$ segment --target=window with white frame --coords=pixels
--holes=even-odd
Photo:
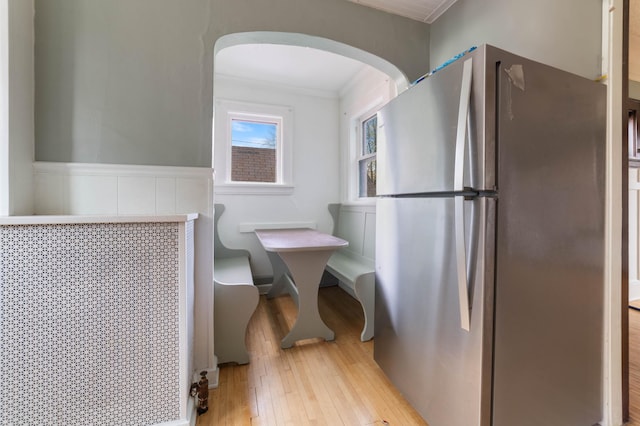
[[[263,182],[274,183],[278,182],[279,169],[278,160],[278,150],[281,145],[281,117],[271,117],[236,113],[229,114],[231,131],[231,182]]]
[[[236,101],[216,100],[214,127],[214,166],[216,170],[216,185],[218,192],[241,193],[255,192],[263,193],[287,191],[292,188],[291,157],[291,133],[292,109],[287,107],[247,103]]]
[[[358,141],[357,163],[358,177],[358,196],[361,198],[376,197],[376,175],[377,135],[377,113],[372,115],[367,115],[365,119],[360,120],[360,125],[357,137]]]
[[[377,179],[378,123],[377,112],[391,99],[397,95],[397,84],[387,76],[372,68],[359,79],[357,86],[352,87],[341,99],[341,104],[344,109],[344,115],[349,133],[344,135],[348,139],[348,150],[344,165],[347,169],[348,179],[345,186],[346,192],[346,199],[350,202],[369,204],[375,204]],[[379,134],[381,140],[384,134]]]

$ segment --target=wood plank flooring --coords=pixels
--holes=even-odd
[[[268,300],[262,295],[257,310],[249,325],[248,341],[251,363],[245,366],[227,365],[220,368],[219,387],[210,392],[209,411],[197,418],[197,426],[290,425],[321,425],[344,426],[367,425],[417,426],[426,424],[389,382],[373,360],[373,342],[359,342],[359,335],[363,322],[361,309],[357,302],[335,286],[320,289],[319,302],[320,312],[325,321],[336,333],[336,341],[310,340],[297,343],[292,349],[281,350],[278,344],[295,320],[296,308],[289,296]],[[629,309],[630,381],[630,421],[626,426],[640,426],[640,311]]]
[[[290,297],[284,296],[269,300],[261,296],[258,308],[249,325],[247,345],[250,353],[250,364],[244,366],[228,365],[220,367],[219,388],[210,391],[208,412],[198,417],[197,426],[284,425],[288,426],[311,425],[353,426],[362,425],[420,426],[426,424],[390,383],[373,360],[373,342],[360,342],[359,337],[364,321],[360,305],[338,287],[323,287],[319,293],[319,307],[322,318],[336,333],[335,342],[325,342],[319,339],[311,339],[296,343],[294,347],[284,350],[280,348],[280,341],[295,321],[297,310]]]
[[[633,426],[640,426],[640,311],[629,309],[629,381],[630,393],[629,397],[630,411],[630,421],[626,425]]]

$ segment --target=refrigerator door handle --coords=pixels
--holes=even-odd
[[[457,196],[454,201],[455,203],[455,234],[456,256],[456,267],[458,278],[458,292],[460,315],[460,324],[462,329],[470,331],[470,314],[468,288],[468,277],[466,265],[465,236],[465,210],[464,208],[465,196]]]
[[[469,112],[471,88],[472,76],[472,57],[464,61],[463,68],[457,126],[456,136],[454,172],[454,191],[464,191],[465,152],[465,144],[467,137],[468,116]]]
[[[461,195],[455,197],[455,237],[456,267],[458,279],[458,290],[461,328],[470,331],[470,315],[468,285],[468,277],[466,263],[465,224],[464,204],[465,198]],[[470,99],[472,75],[472,59],[470,58],[464,61],[461,87],[456,140],[454,179],[454,191],[464,191],[465,147]]]

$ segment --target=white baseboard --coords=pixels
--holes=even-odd
[[[194,397],[188,397],[187,403],[186,418],[178,420],[167,422],[158,423],[152,426],[195,426],[197,421],[197,409]]]
[[[259,284],[255,286],[258,288],[260,296],[261,295],[266,295],[270,290],[272,286],[272,284],[271,283],[267,284]]]
[[[192,384],[193,382],[197,383],[200,379],[200,371],[207,371],[207,378],[209,382],[209,390],[214,389],[218,387],[219,381],[219,368],[212,369],[211,367],[207,369],[202,369],[194,372],[192,377],[193,379]],[[197,421],[198,414],[197,413],[197,406],[196,397],[189,396],[188,401],[187,410],[187,414],[188,426],[195,426]],[[161,425],[164,426],[170,426],[168,425]]]
[[[194,397],[189,397],[188,399],[187,410],[187,418],[189,422],[189,426],[195,426],[197,421],[197,405]]]
[[[265,295],[270,291],[272,287],[272,283],[270,281],[269,283],[263,284],[258,284],[254,285],[258,288],[260,296],[261,295]],[[334,283],[320,283],[320,287],[323,287],[335,285]],[[349,289],[345,289],[347,292],[355,298],[353,291]]]

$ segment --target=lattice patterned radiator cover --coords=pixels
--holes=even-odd
[[[0,226],[0,408],[0,424],[39,425],[146,425],[172,421],[180,418],[179,307],[179,223],[121,223],[108,224]]]

